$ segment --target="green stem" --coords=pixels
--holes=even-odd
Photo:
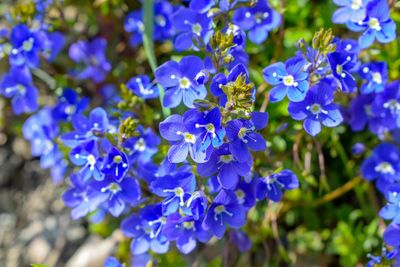
[[[57,83],[55,79],[50,76],[49,74],[42,70],[38,68],[33,68],[31,70],[34,76],[35,76],[41,80],[48,85],[48,87],[52,90],[56,89],[56,87]]]
[[[143,43],[147,59],[154,74],[157,67],[157,63],[154,51],[154,41],[153,37],[154,27],[154,0],[147,0],[143,2],[143,9],[144,17],[143,15],[144,28]],[[163,106],[164,90],[162,86],[158,84],[159,92],[159,98],[163,113],[164,117],[170,116],[170,109]]]

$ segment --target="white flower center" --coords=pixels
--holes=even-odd
[[[238,200],[239,204],[243,204],[245,200],[245,194],[243,190],[239,189],[235,191],[236,196]]]
[[[115,157],[114,155],[113,161],[114,163],[118,164],[122,162],[122,157],[120,155],[116,155]]]
[[[229,216],[233,216],[233,214],[227,211],[224,205],[219,205],[214,208],[215,215],[214,213],[214,220],[217,221],[218,221],[218,216],[224,213],[228,215]],[[221,225],[222,223],[222,218],[221,220]]]
[[[185,221],[187,222],[183,222],[183,226],[184,228],[189,230],[194,228],[194,222],[192,221]]]
[[[143,138],[139,138],[137,142],[135,143],[134,148],[137,151],[143,152],[146,148],[146,144]]]
[[[198,128],[203,127],[208,131],[206,132],[211,133],[213,138],[217,137],[216,136],[215,130],[215,126],[211,123],[209,123],[205,125],[196,124],[195,127]]]
[[[115,194],[122,190],[119,184],[112,182],[114,183],[112,183],[108,186],[101,189],[101,193],[102,191],[103,193],[107,191],[109,191],[113,194]]]
[[[64,112],[69,115],[73,114],[75,112],[76,108],[74,105],[69,105],[65,107]]]
[[[139,87],[139,90],[141,94],[146,95],[153,94],[154,92],[154,90],[150,88],[150,89],[144,87],[144,86],[141,79],[140,78],[136,78],[136,81]]]
[[[396,114],[400,113],[400,104],[396,99],[392,99],[387,102],[383,104],[384,108],[389,109],[392,113],[396,113]]]
[[[310,111],[314,114],[319,114],[321,111],[322,110],[320,105],[318,104],[314,104],[310,106]]]
[[[351,9],[356,10],[360,9],[362,5],[362,0],[353,0],[351,5]]]
[[[14,93],[12,92],[16,91],[20,94],[18,95],[25,95],[26,93],[26,88],[25,86],[21,84],[17,84],[17,85],[13,87],[9,87],[4,90],[8,93]]]
[[[225,164],[229,163],[233,161],[233,156],[231,155],[222,155],[220,158],[220,162],[225,163]]]
[[[87,156],[87,163],[92,166],[95,165],[96,161],[96,159],[94,155],[91,154]]]
[[[188,89],[191,85],[191,83],[189,79],[185,77],[184,77],[180,79],[179,82],[180,88],[184,89]]]
[[[283,82],[285,86],[291,86],[295,85],[295,81],[293,76],[292,75],[288,75],[283,77]]]
[[[164,16],[162,15],[157,15],[155,18],[156,22],[159,26],[164,27],[166,24],[166,20]]]
[[[364,110],[367,115],[367,116],[371,117],[373,115],[372,110],[372,106],[370,105],[365,105],[364,108]]]
[[[378,84],[382,84],[382,77],[380,73],[379,72],[375,72],[372,74],[372,78],[374,82]]]
[[[384,174],[391,174],[391,175],[395,174],[395,171],[392,165],[388,162],[381,162],[381,163],[376,166],[375,166],[374,170],[377,172]]]
[[[198,23],[196,23],[192,25],[192,32],[197,35],[200,36],[202,31],[202,26]]]
[[[370,18],[369,22],[368,23],[369,27],[372,29],[379,31],[381,30],[381,28],[379,20],[376,18]]]
[[[23,42],[22,47],[24,51],[29,52],[32,50],[34,42],[34,40],[31,36],[29,39]]]

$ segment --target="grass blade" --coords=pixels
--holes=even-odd
[[[154,51],[154,41],[153,37],[154,27],[154,0],[144,0],[143,3],[143,14],[144,30],[143,43],[146,55],[151,68],[154,73],[157,66],[157,62]],[[158,83],[159,93],[159,97],[162,110],[164,117],[170,116],[170,109],[163,106],[164,89]]]

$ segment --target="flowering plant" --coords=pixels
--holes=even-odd
[[[325,234],[331,242],[326,251],[339,256],[342,266],[353,266],[358,262],[366,262],[366,253],[377,251],[379,231],[383,231],[383,222],[378,226],[365,201],[365,188],[371,180],[387,202],[378,215],[390,223],[382,235],[389,248],[379,256],[370,256],[369,266],[386,261],[400,264],[400,211],[399,207],[400,161],[399,135],[400,121],[400,85],[398,81],[398,61],[392,62],[386,52],[398,57],[399,42],[396,38],[396,24],[390,13],[397,8],[384,0],[333,0],[339,8],[333,13],[332,22],[346,25],[353,34],[342,29],[321,29],[333,26],[330,21],[318,22],[314,35],[309,30],[294,41],[285,41],[296,34],[285,27],[296,27],[293,15],[297,1],[235,0],[201,0],[183,1],[147,0],[132,4],[117,0],[81,4],[89,11],[85,20],[98,18],[97,24],[87,25],[78,19],[81,14],[74,1],[65,1],[72,9],[63,8],[61,0],[37,0],[9,6],[11,12],[5,19],[6,27],[1,29],[0,54],[6,68],[0,83],[0,94],[8,101],[3,113],[9,119],[11,111],[23,121],[23,137],[30,142],[33,156],[38,157],[42,168],[49,169],[55,183],[66,186],[62,198],[74,219],[85,217],[92,223],[122,231],[125,237],[116,258],[108,258],[104,266],[120,266],[127,262],[136,267],[163,260],[159,255],[172,252],[175,247],[182,255],[204,250],[207,244],[214,246],[217,241],[235,245],[242,253],[263,246],[269,251],[268,237],[278,244],[272,250],[281,256],[272,262],[295,262],[297,258],[282,240],[276,219],[283,213],[290,228],[303,215],[318,216],[310,207],[325,205],[333,210],[332,200],[354,188],[357,203],[365,212],[358,225],[350,212],[348,225],[341,221],[333,231]],[[343,252],[345,231],[358,227],[370,229],[368,235],[350,236],[364,244],[363,250],[357,254]],[[315,232],[321,240],[325,238],[320,224],[305,229],[299,227],[289,236],[291,246]],[[327,217],[317,222],[330,224],[334,219]],[[306,243],[306,250],[323,250]],[[111,220],[116,220],[118,226],[106,225]],[[226,256],[222,259],[227,265],[232,264]]]

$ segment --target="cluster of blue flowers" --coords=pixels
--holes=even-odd
[[[400,181],[400,148],[391,141],[398,141],[398,131],[400,124],[400,81],[389,82],[387,62],[368,62],[363,64],[357,64],[355,70],[362,82],[359,95],[352,100],[348,108],[343,111],[348,123],[353,131],[360,131],[366,128],[383,142],[375,147],[370,156],[363,161],[361,168],[362,177],[370,181],[375,181],[377,188],[385,197],[388,204],[380,210],[379,216],[383,219],[391,222],[383,234],[383,238],[387,245],[392,247],[391,252],[384,249],[381,256],[372,256],[367,266],[373,266],[387,260],[396,260],[397,265],[400,261],[400,223],[398,219],[400,215],[399,206],[400,202],[398,197]],[[364,31],[358,41],[358,49],[364,49],[372,45],[375,40],[382,43],[388,43],[396,39],[396,25],[390,17],[389,8],[387,1],[381,0],[340,1],[336,0],[334,2],[341,7],[333,14],[333,22],[338,23],[345,23],[349,29],[357,32]],[[358,143],[357,154],[362,154],[366,148]],[[355,46],[349,46],[351,50]]]
[[[75,219],[90,215],[94,221],[100,221],[108,214],[117,217],[124,217],[120,226],[125,235],[132,238],[131,251],[136,260],[149,261],[149,252],[166,253],[174,241],[179,251],[185,254],[194,250],[198,242],[206,243],[213,237],[220,239],[229,231],[230,238],[242,252],[251,248],[251,241],[241,229],[246,223],[247,214],[257,201],[281,201],[284,191],[300,187],[295,173],[287,169],[260,171],[254,159],[257,153],[265,153],[267,147],[263,132],[268,123],[268,113],[255,111],[256,89],[250,78],[248,67],[249,57],[246,52],[246,38],[256,44],[264,43],[269,33],[280,25],[282,18],[266,1],[194,0],[178,5],[162,0],[156,0],[154,6],[154,41],[172,41],[175,51],[189,51],[177,60],[168,60],[155,69],[153,79],[146,75],[134,76],[124,84],[130,97],[143,102],[162,96],[162,108],[177,108],[156,127],[142,123],[140,114],[132,109],[124,110],[116,103],[125,101],[122,94],[108,99],[104,106],[89,110],[89,100],[69,88],[63,89],[54,105],[44,105],[39,111],[39,93],[31,76],[40,70],[40,55],[51,62],[64,46],[65,38],[60,32],[50,31],[43,18],[52,1],[37,1],[36,9],[39,28],[11,21],[14,26],[11,32],[1,31],[0,55],[9,59],[10,71],[3,76],[0,85],[0,93],[11,100],[14,114],[37,112],[27,119],[23,128],[24,137],[31,142],[33,155],[39,157],[42,168],[50,168],[55,182],[61,182],[66,175],[70,177],[70,186],[62,197]],[[366,126],[382,140],[400,128],[400,81],[389,83],[387,63],[383,62],[360,62],[359,53],[377,40],[385,44],[395,38],[395,25],[389,16],[389,8],[386,0],[333,0],[340,8],[333,14],[334,23],[344,23],[353,31],[364,31],[359,40],[334,38],[330,32],[322,31],[317,34],[311,46],[299,40],[297,54],[285,62],[278,62],[264,68],[263,77],[272,88],[269,93],[270,102],[283,101],[287,95],[289,115],[296,121],[302,121],[304,129],[311,136],[319,135],[323,127],[336,127],[344,121],[355,131],[363,130]],[[362,175],[369,180],[375,180],[378,188],[387,197],[388,203],[382,210],[379,216],[392,222],[383,235],[386,243],[396,248],[385,256],[389,258],[399,257],[400,239],[400,149],[388,142],[378,146],[362,166]],[[106,56],[107,41],[100,37],[89,40],[80,40],[69,46],[69,57],[78,66],[69,73],[75,79],[90,80],[99,85],[105,80],[112,67]],[[124,28],[130,35],[130,45],[134,47],[141,45],[145,31],[142,9],[130,12],[125,19]],[[341,93],[354,97],[348,108],[340,106],[334,102]],[[104,266],[122,266],[115,258],[109,258]],[[363,81],[358,93],[357,78]],[[376,257],[370,261],[378,262],[382,258]]]
[[[333,23],[345,24],[351,30],[357,32],[363,32],[359,39],[359,44],[362,49],[366,48],[372,45],[375,40],[377,40],[382,43],[388,43],[392,41],[396,38],[396,25],[390,17],[388,4],[386,0],[334,0],[334,3],[341,7],[333,14]]]
[[[364,49],[372,45],[375,39],[382,43],[389,43],[396,38],[396,25],[389,15],[389,7],[386,0],[333,0],[340,8],[333,14],[333,22],[338,23],[344,23],[353,31],[364,31],[358,41],[347,39],[334,38],[330,45],[325,46],[325,52],[317,48],[318,44],[309,47],[301,41],[298,45],[301,49],[295,57],[291,58],[284,63],[278,62],[266,67],[263,72],[266,82],[273,86],[270,92],[270,102],[282,101],[286,95],[289,100],[288,112],[294,120],[304,120],[303,125],[306,132],[313,136],[317,135],[321,130],[321,124],[327,127],[336,127],[343,121],[347,122],[353,131],[360,131],[365,129],[368,124],[368,130],[384,141],[391,135],[397,140],[397,132],[400,126],[400,81],[389,82],[388,73],[388,67],[386,62],[370,62],[362,63],[358,58],[359,53]],[[380,212],[380,217],[391,222],[383,235],[385,242],[394,249],[388,252],[385,249],[382,256],[371,257],[370,266],[380,263],[385,259],[400,261],[400,199],[398,195],[400,191],[400,150],[395,144],[384,142],[376,147],[371,156],[364,161],[361,168],[362,176],[368,180],[375,180],[378,190],[384,194],[388,203]],[[340,107],[333,102],[336,89],[349,95],[357,92],[357,77],[362,81],[359,93],[351,102],[349,107]],[[355,148],[357,154],[361,154],[365,149],[364,145],[357,144],[363,148]]]
[[[3,30],[0,37],[4,41],[0,45],[0,59],[8,55],[10,67],[10,71],[4,75],[0,83],[0,94],[7,98],[12,99],[12,106],[15,114],[19,114],[23,113],[36,111],[38,108],[38,90],[33,83],[32,70],[39,67],[40,61],[40,55],[43,55],[47,60],[52,61],[63,47],[64,37],[61,33],[55,31],[51,32],[48,31],[46,25],[39,24],[43,26],[36,29],[29,28],[26,24],[17,24],[10,32]]]

